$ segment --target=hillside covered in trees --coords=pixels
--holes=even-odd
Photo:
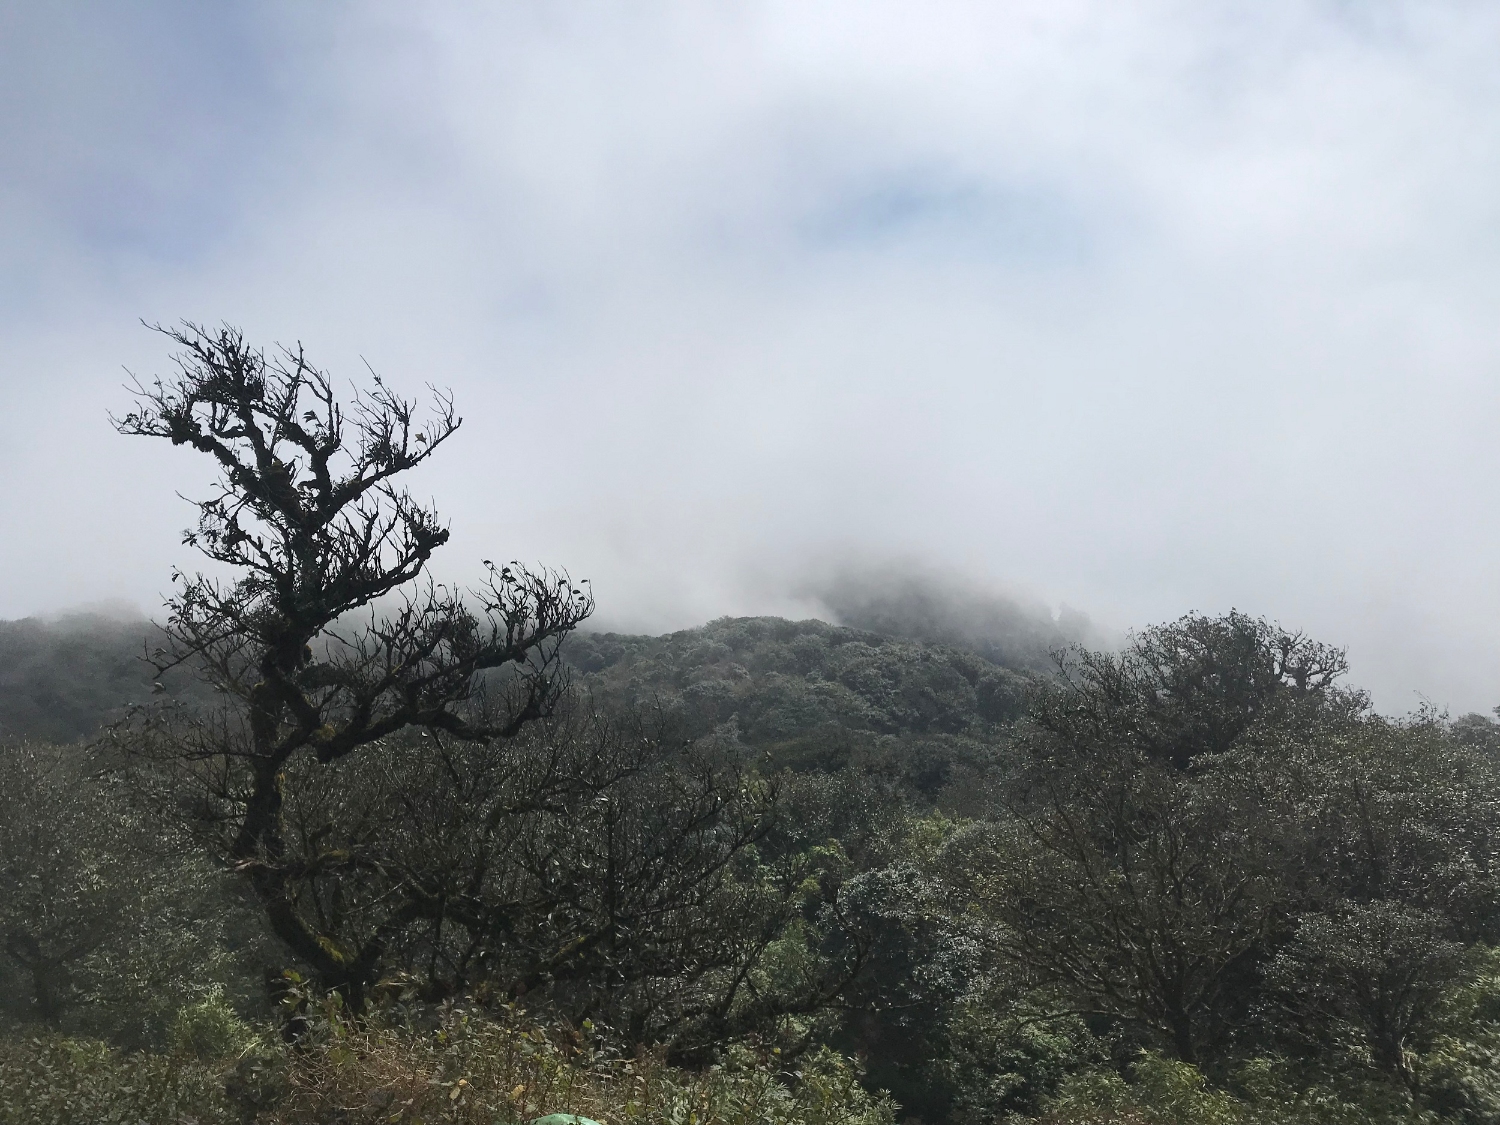
[[[1500,728],[1485,716],[1375,714],[1338,648],[1239,611],[1147,626],[1110,649],[1077,621],[850,589],[838,624],[731,618],[658,638],[588,631],[594,595],[563,572],[490,562],[475,589],[421,582],[448,529],[396,482],[440,450],[460,421],[441,393],[426,414],[378,381],[346,404],[298,350],[267,356],[230,329],[182,327],[176,375],[143,387],[120,431],[191,446],[224,470],[184,540],[236,579],[180,574],[163,624],[73,620],[0,624],[0,1122],[515,1122],[551,1112],[588,1112],[605,1122],[884,1125],[888,1123],[1489,1123],[1500,1117]]]
[[[1500,969],[1487,952],[1500,916],[1492,843],[1500,817],[1500,728],[1483,717],[1379,719],[1339,679],[1340,655],[1245,617],[1189,620],[1140,634],[1122,656],[1076,650],[1051,670],[1004,666],[968,649],[809,621],[729,619],[662,637],[576,632],[564,646],[578,708],[503,763],[450,752],[446,786],[395,747],[374,792],[341,797],[389,823],[362,836],[329,818],[328,793],[309,803],[308,837],[399,857],[409,877],[473,879],[477,855],[452,852],[451,834],[488,817],[543,778],[513,778],[523,757],[614,763],[573,794],[554,784],[551,815],[509,813],[506,842],[483,862],[508,861],[506,950],[441,972],[431,934],[389,947],[383,965],[382,1019],[471,996],[663,1047],[689,1073],[746,1043],[792,1058],[829,1047],[859,1061],[867,1089],[890,1091],[903,1116],[966,1123],[1028,1113],[1081,1121],[1109,1106],[1141,1113],[1244,1113],[1247,1120],[1340,1120],[1491,1119],[1489,1053],[1500,1041]],[[13,1034],[41,1026],[156,1050],[204,1024],[230,1038],[282,1020],[263,986],[266,970],[297,969],[222,869],[195,857],[79,747],[153,693],[147,625],[79,621],[5,624],[7,939],[0,993]],[[638,894],[637,933],[603,957],[535,970],[605,914],[612,891]],[[610,800],[634,838],[615,854],[636,867],[599,880],[600,800]],[[359,940],[361,896],[388,896],[389,886],[363,880],[324,921],[330,940]],[[395,782],[474,807],[416,819],[384,803]],[[652,766],[617,746],[608,724],[651,739]],[[45,897],[27,897],[39,849],[48,853]],[[175,695],[197,706],[202,689],[181,679]],[[377,840],[398,824],[402,844]],[[477,965],[506,956],[504,973]]]

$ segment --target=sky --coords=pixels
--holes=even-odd
[[[298,342],[346,387],[371,365],[395,388],[451,387],[465,424],[412,485],[453,527],[433,573],[466,582],[490,556],[557,565],[592,581],[605,626],[664,632],[728,614],[818,615],[844,574],[905,568],[1086,615],[1108,633],[1235,607],[1349,648],[1353,678],[1393,713],[1427,702],[1459,713],[1500,704],[1500,30],[1495,3],[1085,0],[768,3],[33,3],[0,1],[0,619],[113,601],[156,612],[175,567],[196,565],[179,538],[210,472],[191,451],[114,433],[107,415],[128,409],[127,377],[167,373],[169,348],[139,322],[232,322],[257,342]]]

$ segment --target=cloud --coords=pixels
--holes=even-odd
[[[396,385],[451,384],[467,418],[461,439],[421,480],[454,524],[443,573],[461,579],[492,554],[555,561],[593,579],[612,622],[639,628],[683,627],[723,613],[807,610],[806,580],[835,560],[908,559],[1086,609],[1111,629],[1239,606],[1350,646],[1356,675],[1398,710],[1418,691],[1461,710],[1489,707],[1499,681],[1495,443],[1500,142],[1494,6],[1468,3],[1051,3],[429,5],[12,7],[0,37],[6,185],[0,198],[0,379],[8,409],[0,421],[0,617],[115,596],[150,606],[186,553],[176,539],[203,468],[189,454],[112,436],[103,411],[124,406],[120,369],[162,371],[164,354],[135,319],[232,319],[260,340],[302,338],[321,364],[352,378],[366,357]]]

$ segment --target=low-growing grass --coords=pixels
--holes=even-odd
[[[853,1063],[822,1049],[787,1065],[775,1054],[733,1049],[720,1064],[697,1072],[674,1068],[654,1052],[614,1053],[591,1030],[546,1032],[516,1012],[493,1016],[451,1007],[411,1021],[346,1021],[333,1012],[295,1049],[258,1041],[235,1057],[204,1059],[200,1050],[126,1054],[92,1042],[41,1037],[0,1042],[0,1125],[138,1125],[332,1125],[439,1125],[509,1125],[555,1111],[580,1114],[613,1125],[893,1125],[890,1100],[870,1095],[860,1085]]]

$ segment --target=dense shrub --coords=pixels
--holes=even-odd
[[[590,1024],[580,1031],[549,1034],[514,1013],[499,1021],[451,1007],[428,1024],[350,1026],[334,1016],[323,1026],[317,1046],[290,1054],[290,1094],[274,1118],[278,1125],[323,1125],[334,1118],[349,1125],[393,1121],[476,1125],[525,1120],[553,1112],[577,1113],[604,1121],[664,1125],[889,1125],[894,1120],[892,1104],[865,1091],[851,1062],[823,1048],[791,1063],[742,1047],[730,1052],[720,1064],[695,1072],[668,1066],[658,1051],[615,1052]]]
[[[0,1125],[89,1125],[109,1123],[163,1125],[192,1121],[202,1125],[230,1125],[241,1120],[239,1111],[226,1096],[220,1065],[175,1055],[120,1052],[97,1041],[58,1038],[0,1039]]]
[[[455,1007],[414,1015],[406,1021],[367,1020],[355,1027],[334,1004],[324,1005],[306,1039],[295,1047],[245,1039],[231,1017],[202,1003],[184,1015],[185,1050],[167,1053],[123,1053],[98,1042],[56,1038],[0,1040],[0,1125],[182,1125],[217,1125],[253,1121],[263,1125],[418,1125],[490,1125],[525,1121],[550,1112],[580,1113],[615,1125],[890,1125],[895,1115],[889,1100],[866,1093],[852,1062],[820,1048],[793,1062],[741,1046],[718,1065],[694,1072],[668,1066],[660,1052],[610,1050],[593,1029],[547,1033],[513,1010],[496,1019]],[[215,1059],[202,1058],[206,1032],[238,1051]]]

